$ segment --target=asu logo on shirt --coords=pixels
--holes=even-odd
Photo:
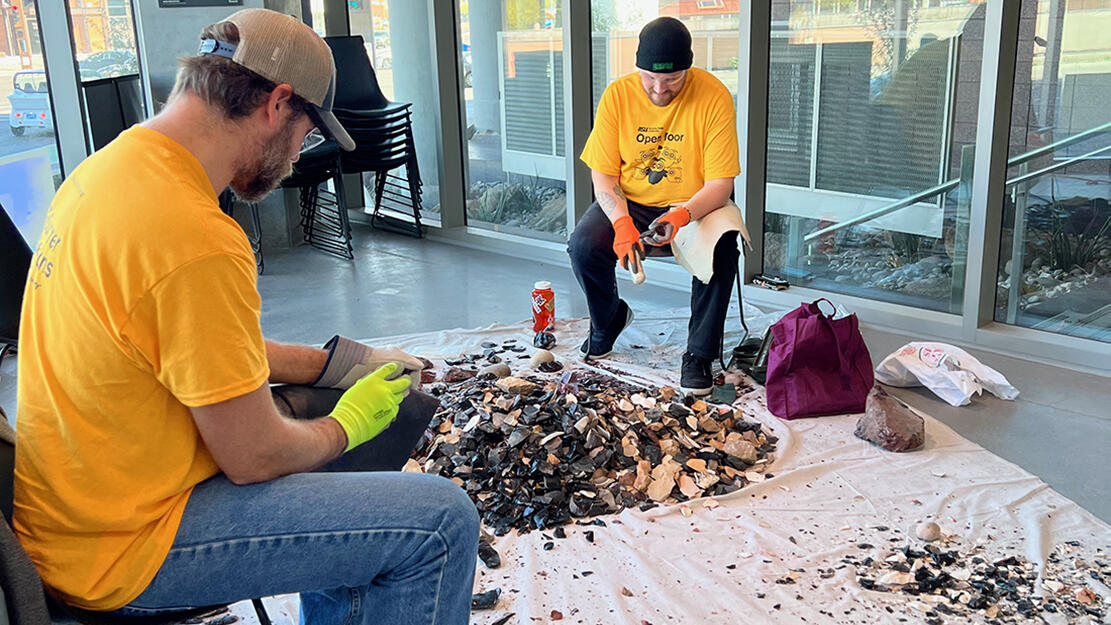
[[[654,105],[644,91],[637,72],[617,79],[607,87],[600,101],[593,129],[580,158],[593,170],[618,177],[622,190],[630,200],[646,205],[662,207],[689,200],[708,180],[735,177],[740,173],[735,114],[732,96],[721,82],[703,69],[690,68],[681,92],[664,108]]]
[[[680,165],[682,158],[677,150],[661,146],[657,149],[641,152],[637,161],[633,163],[634,170],[633,179],[638,180],[646,179],[650,184],[655,185],[666,179],[672,183],[682,183],[682,169]]]

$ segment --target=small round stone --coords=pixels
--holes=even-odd
[[[479,376],[488,375],[498,379],[504,378],[510,375],[511,373],[510,367],[504,363],[497,363],[485,367],[479,371]]]
[[[530,364],[534,369],[539,367],[542,363],[551,362],[555,360],[553,353],[551,351],[544,349],[538,349],[530,359]]]
[[[938,524],[934,522],[923,522],[918,524],[915,531],[917,537],[922,540],[928,542],[932,542],[938,540],[941,536],[941,530]]]

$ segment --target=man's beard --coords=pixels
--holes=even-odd
[[[262,147],[258,158],[240,168],[229,185],[239,200],[250,203],[262,200],[286,178],[292,174],[293,166],[287,155],[294,128],[291,123],[284,131],[270,138]]]
[[[648,94],[650,99],[653,103],[655,105],[659,107],[664,107],[670,104],[678,94],[673,92],[669,92],[661,95],[653,94]]]

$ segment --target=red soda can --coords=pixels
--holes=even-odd
[[[554,292],[549,281],[537,281],[532,292],[532,310],[534,322],[533,327],[533,332],[551,332],[554,328],[555,311]]]

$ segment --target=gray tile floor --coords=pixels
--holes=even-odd
[[[560,317],[585,317],[586,305],[569,269],[440,243],[380,233],[356,224],[356,262],[345,262],[308,247],[266,253],[266,273],[258,279],[263,301],[262,326],[268,338],[292,342],[321,343],[337,332],[356,338],[514,322],[530,317],[529,293],[534,280],[552,281]],[[962,408],[952,408],[923,389],[901,389],[893,391],[908,403],[936,417],[971,440],[1040,477],[1103,520],[1111,522],[1111,476],[1107,457],[1111,433],[1111,385],[1106,377],[1080,373],[972,349],[973,354],[1005,375],[1022,393],[1014,403],[985,396]],[[689,293],[646,284],[627,295],[634,310],[669,309],[687,305]],[[865,337],[875,362],[908,341],[929,338],[865,327]],[[0,368],[0,405],[15,412],[15,358],[6,358]]]

